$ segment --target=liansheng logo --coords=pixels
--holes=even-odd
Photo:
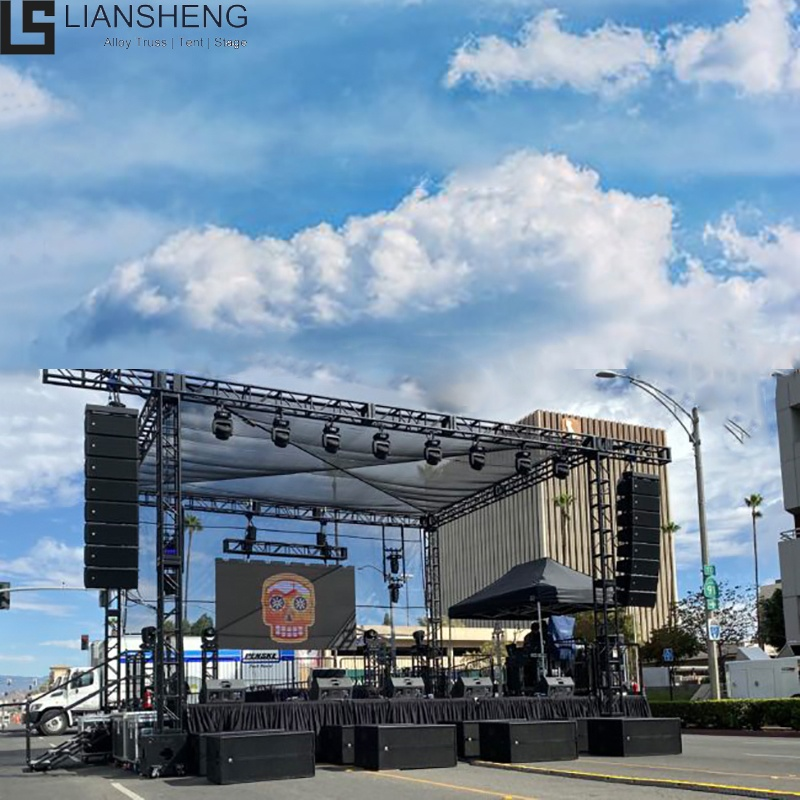
[[[226,5],[188,4],[174,5],[154,4],[106,5],[102,4],[75,6],[67,4],[64,10],[64,28],[141,29],[186,28],[190,29],[227,27],[239,29],[248,26],[247,8],[240,4]],[[55,0],[0,0],[0,55],[51,55],[55,54],[56,18]],[[25,40],[20,43],[20,34]],[[34,36],[36,41],[27,41]]]

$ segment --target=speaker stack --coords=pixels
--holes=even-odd
[[[85,410],[85,556],[84,584],[87,589],[136,589],[138,585],[139,506],[138,498],[138,412],[134,409],[110,406],[89,406]]]
[[[618,556],[616,584],[618,602],[625,607],[654,607],[656,603],[660,568],[661,540],[660,481],[658,476],[627,471],[621,477],[617,486],[617,505]]]

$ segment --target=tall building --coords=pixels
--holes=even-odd
[[[788,642],[800,642],[800,369],[791,373],[778,376],[776,382],[776,410],[781,467],[784,509],[792,516],[792,522],[787,521],[787,531],[783,533],[779,542],[779,554],[786,638]]]
[[[488,585],[517,564],[547,556],[581,572],[591,574],[591,524],[587,467],[572,470],[565,480],[551,479],[441,527],[440,534],[443,609],[447,608]],[[665,432],[660,429],[542,411],[537,411],[522,420],[522,424],[574,433],[666,446]],[[677,598],[677,584],[672,533],[662,535],[661,562],[657,603],[653,609],[631,609],[638,642],[646,642],[652,630],[667,623],[671,605]],[[670,521],[667,468],[637,467],[636,471],[657,474],[661,477],[661,524]],[[611,463],[612,492],[620,475],[628,466],[614,458]]]

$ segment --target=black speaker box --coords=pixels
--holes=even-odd
[[[331,725],[322,727],[317,737],[316,744],[317,761],[326,763],[344,765],[351,765],[355,763],[355,725]]]
[[[657,592],[658,586],[658,576],[636,575],[624,575],[617,577],[617,587],[624,591],[640,593],[653,593]]]
[[[655,513],[660,513],[660,496],[641,495],[637,494],[631,495],[622,494],[617,496],[617,509],[636,512]]]
[[[539,693],[546,695],[549,698],[564,698],[573,696],[575,689],[575,685],[573,679],[568,677],[556,677],[545,676],[541,680],[537,688]]]
[[[87,501],[85,505],[85,522],[90,523],[133,525],[138,525],[139,518],[138,496],[137,501],[125,503],[113,502]]]
[[[618,532],[618,540],[620,544],[631,544],[660,545],[662,535],[659,528],[652,528],[636,526],[632,528],[621,528]]]
[[[138,560],[139,552],[137,547],[106,546],[99,546],[89,545],[84,548],[84,562],[86,567],[96,567],[126,569],[138,569]]]
[[[85,442],[85,456],[90,457],[117,459],[138,460],[138,443],[136,437],[128,438],[117,436],[107,436],[87,435]]]
[[[227,737],[244,736],[249,736],[264,733],[264,730],[258,731],[243,731],[215,732],[190,735],[190,742],[192,749],[192,772],[201,777],[207,777],[207,764],[208,760],[207,749],[208,737],[213,736],[223,736]],[[276,729],[269,732],[276,732],[281,729]]]
[[[661,524],[661,516],[659,512],[648,512],[621,508],[618,504],[617,525],[619,529],[626,527],[646,527],[659,529]]]
[[[310,777],[315,776],[314,743],[314,733],[310,731],[305,732],[267,731],[247,735],[227,736],[223,734],[209,735],[206,742],[207,760],[207,778],[213,783],[222,785],[248,782]]]
[[[137,589],[139,576],[138,569],[121,569],[90,567],[85,567],[84,572],[84,587],[92,589]]]
[[[423,697],[425,694],[425,688],[424,679],[417,677],[393,677],[389,679],[386,689],[387,696],[391,698],[406,697]]]
[[[617,490],[619,494],[631,494],[655,496],[660,496],[660,476],[626,471],[620,478],[617,485]]]
[[[455,723],[456,729],[457,754],[460,759],[481,758],[480,741],[480,733],[479,722],[475,721],[460,721]],[[451,723],[441,723],[444,724],[453,724]]]
[[[636,560],[624,560],[617,563],[617,571],[618,575],[624,575],[637,574],[639,575],[657,577],[660,572],[660,564],[658,561]]]
[[[137,525],[103,524],[86,523],[85,528],[85,544],[90,545],[133,547],[138,547],[139,541],[139,531]]]
[[[682,753],[681,728],[680,718],[628,718],[608,717],[606,718],[588,718],[587,723],[589,754],[596,756],[678,755]]]
[[[479,722],[481,759],[502,763],[521,763],[578,759],[577,723],[573,720],[562,720],[558,721],[493,721]]]
[[[351,698],[354,684],[352,679],[345,677],[340,678],[336,677],[331,678],[315,677],[312,682],[310,697],[311,700],[343,700]]]
[[[207,679],[206,684],[205,691],[200,699],[204,703],[243,703],[245,699],[248,682],[243,680],[231,679]]]
[[[637,542],[628,542],[617,545],[617,555],[621,560],[646,561],[651,561],[660,562],[661,549],[660,544],[641,544]]]
[[[90,501],[100,501],[116,503],[138,503],[138,481],[101,480],[91,478],[86,480],[85,489],[85,500]]]
[[[129,481],[138,481],[138,461],[134,459],[87,457],[85,464],[85,474],[87,478]]]
[[[85,408],[85,433],[106,436],[112,436],[137,439],[138,433],[138,411],[134,409],[90,405]]]
[[[346,669],[330,668],[318,668],[311,671],[312,680],[318,678],[347,678],[347,673]]]
[[[442,768],[457,766],[456,729],[454,725],[369,725],[355,727],[355,762],[357,766],[371,770],[410,769]]]
[[[472,697],[470,698],[488,697],[492,696],[493,690],[493,685],[490,678],[482,677],[478,678],[460,677],[455,683],[451,692],[452,697],[457,698]]]
[[[140,770],[143,775],[150,777],[159,777],[182,776],[189,772],[191,755],[188,740],[188,735],[184,733],[171,732],[160,734],[141,734],[140,741]]]

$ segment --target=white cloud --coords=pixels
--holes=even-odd
[[[79,500],[82,490],[80,474],[83,457],[83,407],[90,402],[106,402],[93,393],[74,391],[43,385],[38,375],[27,373],[0,373],[0,414],[4,421],[4,434],[0,439],[0,509],[11,507],[71,505]],[[50,553],[57,543],[49,538],[42,546]],[[51,566],[59,568],[57,557]],[[32,552],[31,557],[34,561],[39,556]]]
[[[569,86],[581,92],[615,92],[628,89],[644,81],[657,66],[661,55],[658,43],[654,37],[637,29],[619,26],[608,22],[597,29],[578,36],[567,32],[560,27],[561,14],[554,8],[541,13],[523,27],[515,43],[495,36],[483,37],[462,46],[451,59],[445,84],[452,86],[462,81],[470,81],[480,88],[494,90],[516,83],[528,84],[538,89]]]
[[[563,157],[520,152],[492,168],[453,174],[435,194],[417,188],[392,211],[349,219],[339,231],[325,224],[301,232],[289,240],[252,238],[232,229],[187,230],[171,237],[146,257],[117,266],[107,281],[90,293],[76,317],[95,327],[102,321],[135,316],[143,325],[179,323],[195,330],[291,330],[297,327],[446,310],[488,291],[508,294],[531,282],[551,284],[572,304],[593,297],[600,309],[636,284],[646,305],[650,285],[667,283],[665,264],[671,249],[671,209],[667,201],[602,190],[595,172],[578,168]],[[627,288],[606,279],[610,270],[628,276]]]
[[[24,584],[33,584],[38,587],[81,587],[83,582],[83,563],[84,559],[83,546],[72,547],[51,537],[45,537],[35,542],[24,555],[9,559],[0,559],[0,573],[8,576],[16,585],[20,582],[13,579],[21,579]],[[15,602],[15,607],[23,607]],[[19,597],[25,600],[20,593]],[[35,594],[31,592],[24,595]]]
[[[699,28],[684,32],[680,31],[667,48],[676,76],[682,82],[711,83],[727,83],[748,94],[774,93],[800,89],[800,35],[792,23],[792,15],[796,8],[795,0],[746,0],[746,12],[739,18],[716,28]]]
[[[76,650],[81,650],[81,642],[71,639],[67,640],[54,640],[42,642],[41,641],[40,646],[45,647],[55,647],[63,649]]]
[[[0,63],[0,129],[38,122],[50,117],[56,116],[63,112],[63,104],[43,88],[31,77]]]
[[[27,655],[18,655],[12,656],[10,655],[0,654],[0,662],[9,663],[30,663],[36,660],[33,656]]]

